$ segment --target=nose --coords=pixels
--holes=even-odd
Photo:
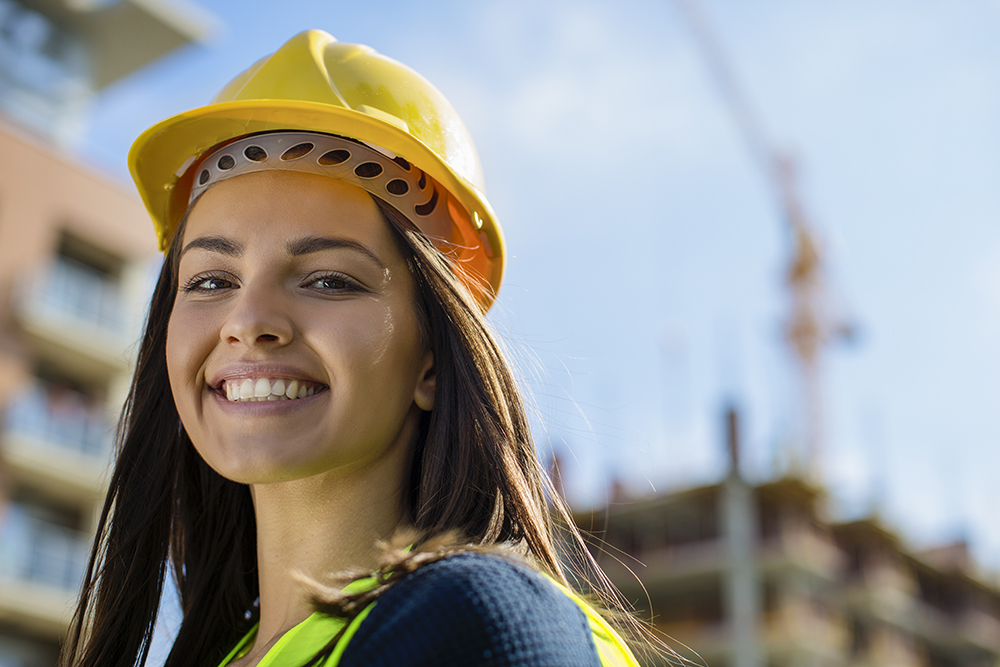
[[[294,330],[289,313],[282,307],[281,295],[264,285],[255,285],[251,283],[240,288],[232,307],[220,331],[222,340],[232,345],[250,348],[261,346],[283,346],[292,341]]]

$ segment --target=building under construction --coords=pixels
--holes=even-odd
[[[600,510],[576,513],[579,527],[592,536],[598,561],[634,607],[660,631],[683,658],[712,667],[840,667],[850,665],[914,667],[995,667],[1000,664],[1000,584],[975,570],[964,543],[929,551],[915,551],[876,518],[840,523],[827,519],[823,489],[799,476],[758,484],[747,483],[734,464],[726,479],[716,484],[629,501],[622,499]]]
[[[917,551],[875,517],[846,523],[830,520],[818,465],[823,433],[821,364],[823,353],[832,343],[850,337],[854,326],[837,312],[824,279],[825,252],[798,195],[794,161],[772,145],[695,0],[678,0],[692,27],[702,53],[755,158],[773,186],[791,237],[785,286],[791,299],[783,336],[794,365],[797,386],[788,403],[797,426],[792,435],[792,475],[764,483],[750,483],[740,473],[736,412],[728,412],[730,472],[720,483],[630,501],[616,493],[607,507],[575,514],[576,523],[592,538],[594,556],[631,604],[663,634],[682,659],[712,667],[841,667],[849,665],[909,667],[1000,667],[1000,579],[977,572],[963,543],[928,551]]]
[[[59,0],[0,0],[0,201],[0,619],[0,667],[52,667],[56,660],[81,584],[112,455],[113,426],[131,374],[129,352],[137,338],[149,270],[157,253],[145,210],[134,192],[68,157],[65,151],[79,132],[88,100],[109,84],[197,37],[201,27],[177,13],[177,6],[150,0],[122,0],[117,3],[72,3]]]

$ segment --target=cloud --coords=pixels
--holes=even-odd
[[[686,43],[677,35],[654,41],[637,39],[637,26],[622,18],[629,10],[605,4],[554,3],[541,6],[515,2],[484,5],[476,24],[493,55],[485,56],[499,67],[489,84],[479,86],[479,93],[490,98],[494,131],[525,145],[543,147],[545,151],[567,158],[612,159],[636,155],[638,146],[685,163],[688,168],[725,151],[728,137],[719,138],[729,124],[708,84],[703,66]]]

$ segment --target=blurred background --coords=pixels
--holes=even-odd
[[[1000,665],[1000,384],[1000,2],[931,1],[527,0],[349,3],[314,0],[277,3],[220,0],[0,0],[0,461],[0,667],[52,666],[76,595],[107,476],[112,426],[125,393],[144,307],[158,263],[151,225],[130,183],[125,160],[129,145],[149,124],[209,101],[229,79],[303,29],[322,28],[344,41],[364,43],[417,69],[449,97],[477,139],[491,200],[506,234],[511,261],[491,317],[525,381],[538,445],[585,528],[608,543],[601,562],[637,608],[713,667],[773,665]],[[168,598],[151,662],[162,661],[178,613]]]

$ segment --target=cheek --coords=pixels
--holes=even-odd
[[[415,320],[399,308],[391,308],[380,312],[349,317],[341,317],[329,322],[329,326],[315,331],[315,337],[311,343],[325,357],[336,360],[339,367],[332,370],[332,380],[344,390],[349,386],[352,399],[363,403],[387,406],[411,400],[420,362],[423,355],[423,346]]]
[[[422,360],[425,352],[423,341],[415,315],[407,307],[390,309],[386,313],[380,327],[375,328],[371,341],[373,352],[372,371],[376,373],[399,392],[401,399],[408,403],[413,397],[413,392],[422,369]]]
[[[201,390],[203,383],[204,362],[211,347],[206,329],[204,318],[189,317],[182,311],[175,310],[171,315],[168,325],[166,345],[166,359],[169,382],[179,411],[183,420],[187,408],[197,392]]]

